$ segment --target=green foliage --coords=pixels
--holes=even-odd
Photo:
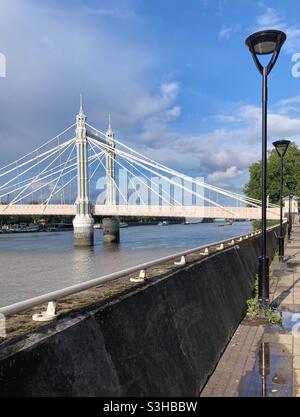
[[[258,302],[257,298],[251,298],[246,301],[247,307],[247,315],[250,319],[254,319],[254,318],[258,317]]]
[[[265,312],[265,316],[268,322],[272,324],[281,324],[282,322],[282,317],[279,311],[271,307],[269,307]]]
[[[256,231],[261,229],[261,220],[254,220],[252,223],[253,231]],[[270,227],[274,226],[278,224],[279,226],[279,221],[277,220],[268,220],[267,223],[267,228]]]
[[[261,312],[259,307],[258,294],[258,277],[256,274],[256,279],[255,283],[254,294],[253,298],[249,299],[246,301],[247,309],[247,315],[249,319],[263,318],[261,317]],[[282,320],[282,319],[281,315],[279,311],[272,307],[269,307],[265,309],[263,316],[265,320],[272,324],[281,324]]]
[[[285,170],[284,175],[285,183],[290,181],[294,183],[293,193],[296,195],[300,195],[300,150],[295,143],[292,142],[289,147],[284,159]],[[275,148],[269,153],[267,165],[267,196],[269,194],[270,202],[275,204],[279,203],[280,191],[280,159],[277,154]],[[258,161],[249,166],[249,180],[244,189],[244,193],[249,197],[255,198],[261,200],[261,161]],[[288,195],[288,190],[285,184],[284,189],[284,195]]]

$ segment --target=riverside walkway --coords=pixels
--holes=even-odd
[[[200,395],[202,397],[300,397],[300,225],[293,225],[291,240],[286,243],[285,252],[286,262],[280,266],[277,256],[271,266],[272,270],[270,278],[270,294],[272,305],[276,306],[282,313],[282,325],[270,325],[260,320],[251,320],[246,317],[240,324],[222,356],[217,366]]]

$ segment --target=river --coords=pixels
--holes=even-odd
[[[252,231],[252,224],[248,222],[237,222],[230,226],[221,227],[215,223],[210,223],[183,225],[171,225],[162,227],[154,226],[141,226],[121,228],[121,241],[119,245],[105,245],[102,241],[102,230],[95,230],[95,245],[91,248],[73,248],[73,232],[60,232],[17,234],[0,235],[0,307],[94,278],[170,254],[183,250],[225,239]]]

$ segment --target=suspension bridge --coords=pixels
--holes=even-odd
[[[56,136],[17,160],[0,168],[0,216],[29,215],[40,215],[73,216],[75,244],[88,245],[93,243],[93,216],[104,216],[111,220],[106,223],[110,235],[118,227],[117,216],[139,216],[202,218],[261,219],[261,201],[206,183],[203,179],[191,177],[164,165],[144,155],[118,140],[112,130],[110,120],[107,132],[102,132],[88,123],[81,103],[79,113],[76,117],[76,122]],[[279,207],[270,203],[267,210],[268,219],[279,219]]]

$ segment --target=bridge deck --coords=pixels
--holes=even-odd
[[[149,216],[154,217],[181,217],[204,218],[221,218],[244,219],[261,219],[261,209],[250,207],[223,207],[225,208],[213,207],[185,206],[163,206],[131,205],[105,205],[95,204],[92,209],[92,214],[100,216],[130,216],[145,217]],[[43,205],[26,204],[22,205],[0,205],[0,215],[55,215],[64,216],[68,215],[75,216],[76,212],[76,205]],[[267,212],[267,218],[276,220],[280,218],[280,213],[279,208],[270,208]]]

